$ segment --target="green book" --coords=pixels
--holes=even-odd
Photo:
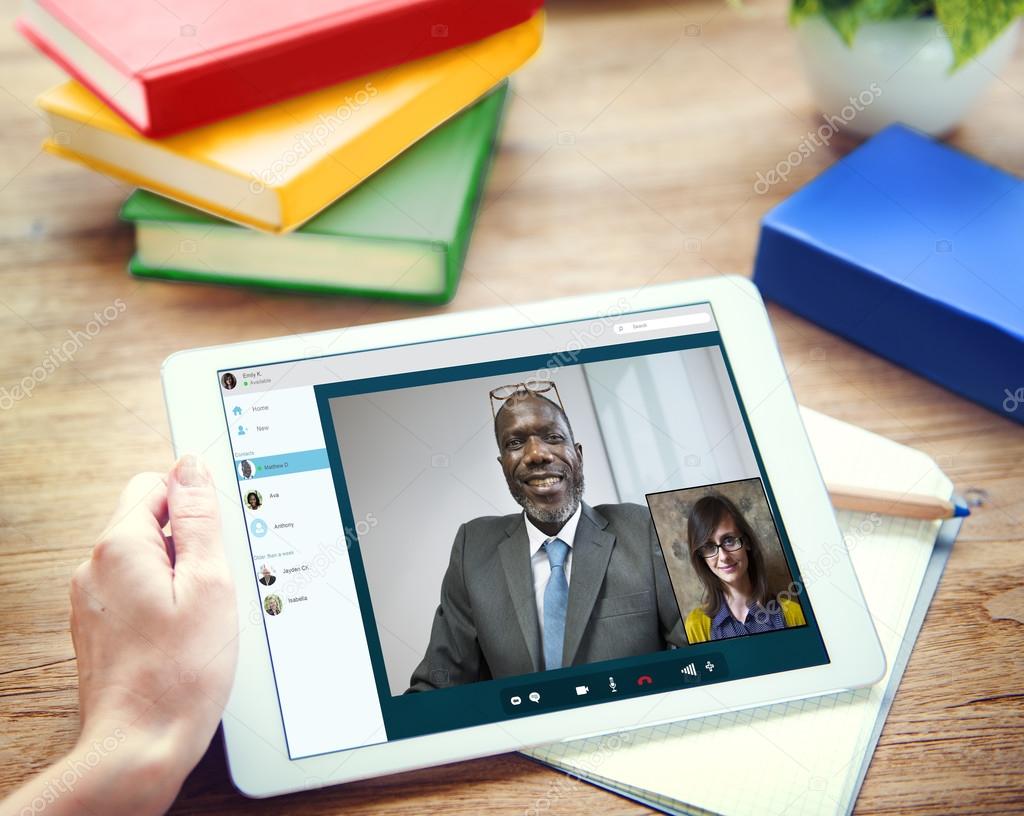
[[[135,276],[258,286],[308,292],[386,297],[441,304],[454,297],[487,172],[495,147],[508,84],[506,80],[489,94],[424,137],[373,176],[293,232],[282,235],[265,233],[229,222],[141,189],[134,191],[122,207],[121,218],[136,224],[136,252],[128,266]]]

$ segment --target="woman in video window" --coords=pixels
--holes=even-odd
[[[805,619],[798,603],[788,599],[775,600],[769,593],[763,552],[757,535],[730,499],[718,494],[710,494],[696,501],[688,520],[688,539],[691,562],[704,588],[703,605],[692,610],[686,617],[685,630],[689,643],[710,641],[804,625]]]

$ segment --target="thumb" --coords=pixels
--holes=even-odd
[[[224,559],[217,494],[208,470],[197,456],[187,453],[177,462],[168,479],[168,512],[175,553],[175,568],[198,571],[211,564],[221,564]]]

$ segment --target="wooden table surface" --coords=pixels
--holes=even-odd
[[[77,731],[76,667],[67,625],[69,572],[85,557],[125,480],[136,471],[168,468],[171,452],[159,381],[159,363],[176,349],[370,322],[721,274],[750,275],[761,214],[851,148],[846,138],[813,153],[783,182],[762,195],[753,191],[758,172],[775,167],[817,123],[782,2],[753,2],[738,12],[718,0],[673,3],[590,0],[550,3],[547,43],[520,74],[458,295],[445,309],[134,280],[125,272],[133,237],[116,215],[128,188],[38,150],[47,127],[31,100],[62,75],[11,29],[16,3],[5,0],[0,28],[0,231],[0,387],[8,389],[39,366],[50,350],[120,297],[126,311],[39,384],[29,398],[0,406],[0,598],[0,793],[69,748]],[[776,307],[770,313],[800,402],[929,452],[960,489],[982,488],[989,497],[967,522],[917,644],[858,801],[860,813],[1020,812],[1024,803],[1024,626],[1013,620],[993,621],[984,603],[1024,582],[1024,429],[861,350]],[[548,813],[632,813],[647,809],[579,782],[566,787],[555,773],[513,754],[263,802],[245,801],[231,786],[218,740],[182,789],[175,811],[205,813],[524,812],[546,801]],[[1019,51],[951,142],[1004,169],[1024,176],[1024,52]]]

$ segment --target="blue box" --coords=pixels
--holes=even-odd
[[[896,124],[885,129],[764,215],[753,279],[765,297],[822,326],[1011,419],[1024,423],[1024,183],[1012,176],[905,127]]]

